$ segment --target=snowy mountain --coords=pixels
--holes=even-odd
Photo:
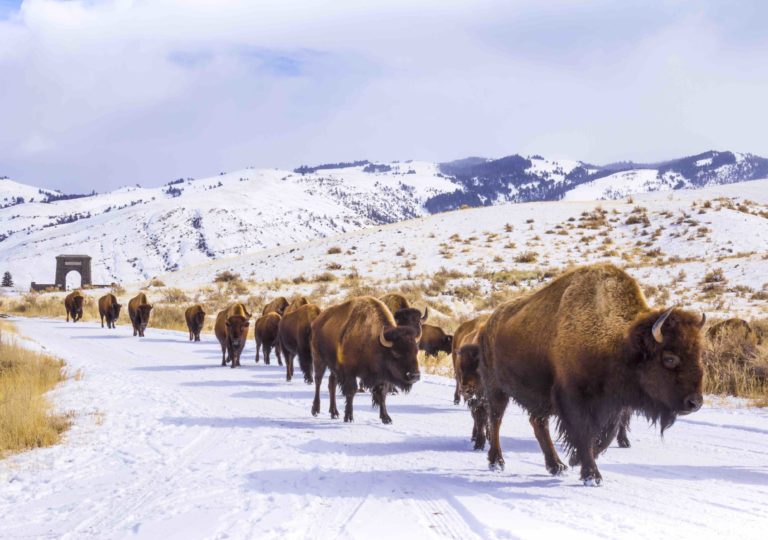
[[[93,282],[133,282],[211,260],[304,242],[369,227],[396,222],[460,207],[547,200],[590,200],[619,198],[634,193],[716,185],[768,177],[768,160],[756,156],[726,152],[708,152],[699,155],[656,164],[618,163],[600,167],[576,161],[514,155],[495,160],[475,157],[447,163],[409,162],[377,163],[366,161],[300,167],[292,171],[273,169],[248,169],[203,179],[180,179],[157,188],[125,187],[105,194],[69,195],[17,183],[7,179],[0,180],[0,258],[20,286],[32,281],[51,282],[54,271],[54,255],[65,253],[87,253],[93,257]]]

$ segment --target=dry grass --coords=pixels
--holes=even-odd
[[[9,314],[27,317],[65,318],[66,314],[64,306],[64,296],[55,294],[37,293],[28,293],[20,297],[12,299],[8,301],[6,309]],[[98,299],[83,293],[85,299],[83,303],[83,320],[88,321],[99,320],[98,306],[97,303]]]
[[[10,334],[8,323],[1,323],[0,328],[0,457],[4,457],[11,453],[33,448],[50,446],[59,442],[62,433],[71,425],[69,416],[53,413],[45,394],[59,383],[65,379],[64,362],[46,354],[32,351],[19,345]]]
[[[764,341],[757,345],[744,338],[744,334],[738,331],[726,330],[717,338],[713,340],[706,339],[703,355],[705,370],[705,393],[749,398],[758,406],[768,406],[768,344]],[[759,337],[767,322],[758,320],[751,323]]]

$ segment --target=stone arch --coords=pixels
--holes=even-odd
[[[74,271],[79,272],[81,279],[81,286],[88,286],[92,285],[91,274],[91,257],[86,255],[60,255],[56,257],[57,264],[56,269],[55,285],[62,290],[66,290],[66,277],[69,272]]]

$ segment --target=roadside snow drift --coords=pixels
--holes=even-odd
[[[82,379],[67,381],[54,395],[58,407],[76,412],[75,423],[62,445],[21,454],[0,462],[2,533],[3,538],[450,538],[625,537],[758,538],[764,534],[768,516],[768,415],[764,410],[740,408],[736,402],[708,403],[702,411],[679,420],[662,439],[640,419],[634,419],[630,450],[611,447],[599,462],[606,482],[602,488],[583,488],[576,471],[557,478],[549,477],[525,414],[511,405],[502,430],[507,470],[501,474],[488,471],[485,453],[470,451],[471,418],[465,407],[452,405],[453,380],[427,376],[407,395],[390,396],[388,406],[394,425],[382,426],[367,394],[357,396],[354,425],[328,419],[328,393],[323,390],[321,417],[310,416],[313,388],[297,380],[286,384],[283,368],[253,364],[253,341],[248,343],[240,370],[220,367],[219,349],[211,335],[191,344],[184,333],[149,329],[144,339],[132,338],[125,322],[112,331],[94,324],[30,319],[15,321],[21,332],[66,360],[72,373],[82,369]]]

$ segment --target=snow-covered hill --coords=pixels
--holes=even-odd
[[[747,154],[709,152],[697,156],[656,164],[623,163],[600,167],[575,161],[516,156],[498,159],[470,158],[450,163],[406,162],[372,163],[367,161],[298,168],[294,171],[271,169],[248,169],[203,179],[181,179],[158,188],[127,187],[108,193],[73,197],[0,179],[0,195],[6,206],[0,209],[0,258],[21,287],[32,281],[47,283],[53,279],[55,254],[86,253],[93,257],[93,281],[100,283],[136,281],[208,261],[299,243],[466,206],[478,206],[537,200],[583,200],[612,199],[634,193],[725,184],[768,175],[768,160]]]

